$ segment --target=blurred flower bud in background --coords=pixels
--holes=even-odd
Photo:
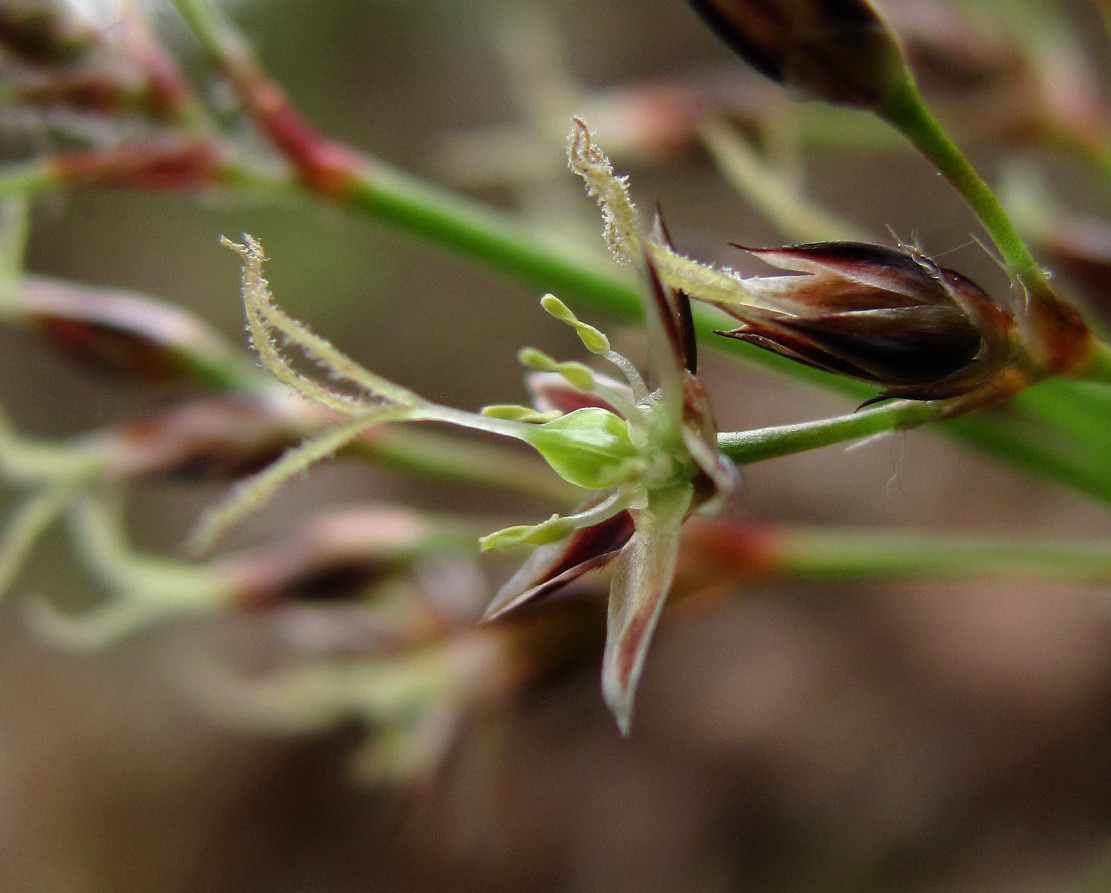
[[[49,65],[71,63],[79,60],[97,41],[97,32],[75,10],[71,5],[57,0],[5,0],[0,5],[0,45],[7,52],[28,63]]]
[[[224,338],[187,311],[131,291],[72,284],[53,278],[30,276],[24,278],[6,313],[42,336],[69,358],[98,371],[165,385],[187,386],[223,384],[228,367],[254,371]]]
[[[878,110],[884,106],[893,94],[911,80],[896,37],[873,7],[864,0],[690,0],[692,6],[728,45],[761,73],[785,86],[799,99],[815,99]]]

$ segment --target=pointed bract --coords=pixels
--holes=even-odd
[[[680,529],[691,505],[692,491],[690,487],[677,486],[650,494],[648,507],[635,516],[636,532],[618,558],[611,586],[602,676],[604,697],[613,712],[623,735],[630,732],[634,697],[643,668],[648,648],[673,579],[679,550]]]
[[[539,599],[556,591],[591,570],[606,566],[618,555],[634,533],[634,524],[629,510],[622,511],[602,522],[575,530],[572,534],[557,542],[537,547],[517,572],[504,584],[486,609],[485,620],[493,619],[517,607]]]

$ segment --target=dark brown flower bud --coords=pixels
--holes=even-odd
[[[462,557],[474,544],[470,529],[399,506],[375,505],[366,507],[335,510],[314,517],[279,541],[227,558],[222,565],[240,604],[246,607],[270,606],[285,601],[334,601],[358,594],[367,584],[392,574],[413,575],[414,567],[431,558],[443,563],[459,593],[448,593],[443,602],[453,596],[466,604],[466,618],[475,619],[486,590],[470,561]],[[396,634],[427,634],[443,627],[446,617],[437,611],[440,601],[422,597],[407,601],[404,609],[384,613],[398,624],[389,628]],[[459,611],[463,607],[452,603],[444,607]]]
[[[265,397],[229,393],[187,402],[153,414],[132,418],[96,436],[100,442],[113,448],[118,473],[129,478],[154,476],[194,479],[231,479],[264,467],[297,441],[303,433],[281,410],[280,404]]]
[[[201,321],[186,311],[133,292],[73,284],[51,278],[30,276],[23,280],[17,312],[25,324],[45,337],[68,356],[92,368],[154,383],[179,385],[203,383],[214,386],[228,385],[228,371],[248,368],[232,347]]]
[[[966,394],[996,377],[1011,356],[1013,319],[974,283],[954,271],[941,268],[919,252],[861,243],[839,242],[772,248],[744,248],[774,266],[803,274],[744,279],[746,294],[735,304],[717,304],[745,323],[735,330],[719,332],[817,368],[882,385],[882,397],[937,399]]]
[[[39,64],[65,64],[78,60],[97,40],[97,33],[87,22],[81,20],[67,4],[53,0],[4,0],[0,5],[0,44],[9,52],[23,60]]]
[[[691,5],[730,47],[764,75],[788,87],[799,99],[819,99],[838,104],[878,109],[911,78],[895,35],[867,0],[690,0]]]

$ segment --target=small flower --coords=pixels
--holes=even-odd
[[[867,0],[690,0],[691,5],[724,41],[760,73],[784,85],[800,99],[819,99],[834,103],[880,110],[911,79],[895,35]]]
[[[750,278],[745,281],[747,293],[734,303],[712,301],[745,324],[720,333],[824,370],[883,385],[879,399],[898,397],[925,400],[966,394],[998,376],[1011,357],[1014,320],[972,282],[954,271],[941,268],[920,252],[861,243],[841,242],[770,248],[744,248],[775,267],[796,271],[798,275]]]
[[[226,242],[244,258],[243,295],[252,341],[265,365],[285,384],[350,420],[311,438],[256,476],[240,484],[235,495],[203,520],[194,542],[201,549],[231,523],[256,506],[289,477],[383,423],[434,421],[517,439],[531,445],[565,481],[592,492],[572,515],[555,514],[539,523],[509,527],[481,538],[484,550],[525,544],[539,547],[525,567],[500,591],[486,614],[489,619],[552,590],[590,569],[615,561],[603,669],[603,692],[623,731],[628,732],[634,694],[650,640],[674,574],[681,524],[692,511],[713,509],[736,488],[736,470],[716,449],[716,431],[707,399],[697,378],[693,336],[686,297],[662,284],[650,259],[642,258],[653,387],[649,386],[630,360],[612,350],[604,333],[578,319],[561,300],[549,294],[540,303],[549,314],[575,329],[585,348],[614,365],[625,381],[602,376],[580,362],[561,362],[531,347],[519,352],[521,363],[531,370],[537,406],[493,405],[476,414],[435,404],[366,370],[276,306],[262,275],[263,253],[257,241],[247,236],[243,245]],[[297,370],[283,352],[292,347],[330,373],[327,385]],[[653,244],[667,242],[661,228]]]
[[[486,611],[489,619],[550,593],[588,571],[614,562],[603,669],[603,692],[624,734],[629,732],[634,696],[650,640],[675,573],[681,524],[693,510],[711,511],[737,488],[736,469],[716,450],[716,430],[708,401],[696,374],[696,358],[686,296],[662,285],[650,261],[645,263],[649,300],[645,313],[657,387],[650,391],[628,360],[606,349],[605,355],[625,373],[628,384],[622,389],[596,377],[592,388],[562,387],[549,379],[533,381],[544,405],[575,405],[596,396],[624,418],[639,462],[639,474],[616,487],[593,495],[575,514],[559,521],[574,525],[554,543],[540,545],[519,571],[504,585]],[[500,536],[518,537],[516,528],[486,537],[485,545],[496,544]]]

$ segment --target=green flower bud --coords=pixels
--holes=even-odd
[[[570,483],[589,489],[601,489],[615,485],[627,477],[631,462],[637,458],[637,451],[630,439],[626,423],[621,417],[607,410],[595,407],[587,407],[562,416],[555,420],[531,427],[526,434],[527,442],[539,452],[555,472]]]

